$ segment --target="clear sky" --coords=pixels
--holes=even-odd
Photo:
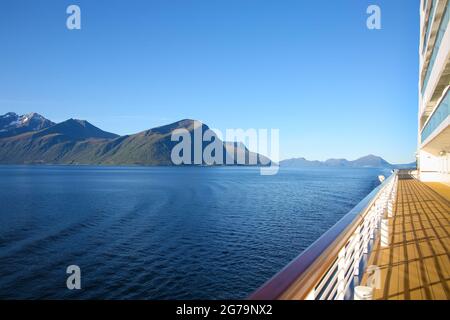
[[[379,155],[394,163],[414,161],[417,137],[418,77],[419,0],[152,0],[84,0],[52,0],[40,1],[2,0],[0,6],[0,114],[12,111],[22,114],[35,111],[56,122],[72,118],[85,119],[104,130],[120,134],[130,134],[185,118],[199,119],[213,128],[279,128],[281,158],[300,157],[322,160],[332,157],[356,158],[371,153]],[[382,14],[382,30],[366,29],[366,9],[371,4],[380,5]],[[66,9],[71,3],[81,7],[81,30],[67,30],[66,25]]]

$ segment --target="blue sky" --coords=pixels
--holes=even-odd
[[[0,114],[13,111],[21,114],[36,111],[54,121],[62,121],[68,118],[86,119],[102,129],[120,134],[129,134],[185,118],[198,119],[215,128],[280,128],[281,159],[298,156],[322,160],[332,157],[356,158],[371,153],[379,155],[394,163],[413,161],[417,141],[419,0],[324,0],[320,1],[284,0],[220,0],[77,1],[50,0],[42,1],[2,0],[0,8]],[[371,4],[380,5],[382,14],[382,30],[367,30],[366,25],[366,9]],[[66,7],[75,3],[81,7],[82,29],[70,31],[66,27]]]

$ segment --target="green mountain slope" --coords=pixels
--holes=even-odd
[[[11,137],[0,138],[0,163],[5,164],[87,164],[120,165],[172,165],[171,154],[173,148],[179,141],[171,141],[172,131],[176,129],[185,129],[191,136],[193,142],[194,123],[199,123],[194,120],[186,119],[164,126],[144,131],[133,135],[119,136],[101,130],[86,121],[71,119],[40,131],[31,132]],[[245,155],[246,160],[245,164],[249,164],[248,160],[251,154],[243,144],[236,144],[235,153]],[[223,164],[230,155],[230,145],[226,144],[219,140],[222,146]],[[203,133],[210,128],[202,123],[196,130],[201,129]],[[194,148],[191,144],[191,163],[193,163],[194,155]],[[263,159],[265,164],[270,161],[266,158],[256,155],[258,159]],[[209,142],[203,142],[202,152]],[[235,156],[235,161],[227,164],[238,164]]]

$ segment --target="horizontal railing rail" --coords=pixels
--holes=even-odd
[[[381,220],[385,214],[392,214],[393,206],[396,195],[398,177],[397,176],[398,171],[394,171],[392,175],[370,193],[348,213],[301,254],[255,292],[248,298],[253,300],[298,299],[344,299],[350,296],[355,279],[359,279],[365,266],[364,257],[369,254],[375,237],[380,231]]]

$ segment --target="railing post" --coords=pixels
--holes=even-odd
[[[393,217],[393,202],[392,197],[389,201],[388,199],[388,217],[391,218]]]
[[[363,235],[362,235],[361,231],[363,224],[362,224],[356,229],[355,234],[356,239],[355,250],[355,261],[354,272],[354,276],[359,276],[359,268],[361,257],[361,244],[363,243],[362,238]]]
[[[368,254],[369,246],[373,236],[372,237],[373,231],[372,227],[373,223],[373,207],[372,207],[369,212],[368,215],[366,222],[365,231],[369,236],[367,240],[366,239],[366,235],[364,235],[365,242],[364,245],[363,250],[363,254]]]
[[[364,258],[364,253],[362,252],[366,249],[361,247],[364,246],[365,241],[364,240],[364,235],[362,231],[361,233],[362,230],[365,226],[365,221],[363,221],[360,225],[355,232],[356,241],[355,248],[355,260],[354,265],[353,276],[354,286],[360,285],[359,284],[360,280],[359,275],[360,277],[360,266],[361,262]],[[363,229],[366,230],[368,229]]]
[[[381,196],[376,200],[376,214],[375,228],[378,229],[379,229],[379,224],[381,217],[383,213],[384,208],[383,201],[383,195],[379,195]]]
[[[369,240],[370,249],[374,244],[375,240],[378,230],[378,226],[379,212],[381,209],[380,201],[378,200],[377,200],[372,209],[371,226],[370,237],[370,242]],[[366,253],[369,254],[369,247]]]
[[[346,249],[344,246],[340,251],[338,257],[338,273],[337,275],[338,279],[336,300],[344,300],[345,294],[345,277],[346,257]]]

